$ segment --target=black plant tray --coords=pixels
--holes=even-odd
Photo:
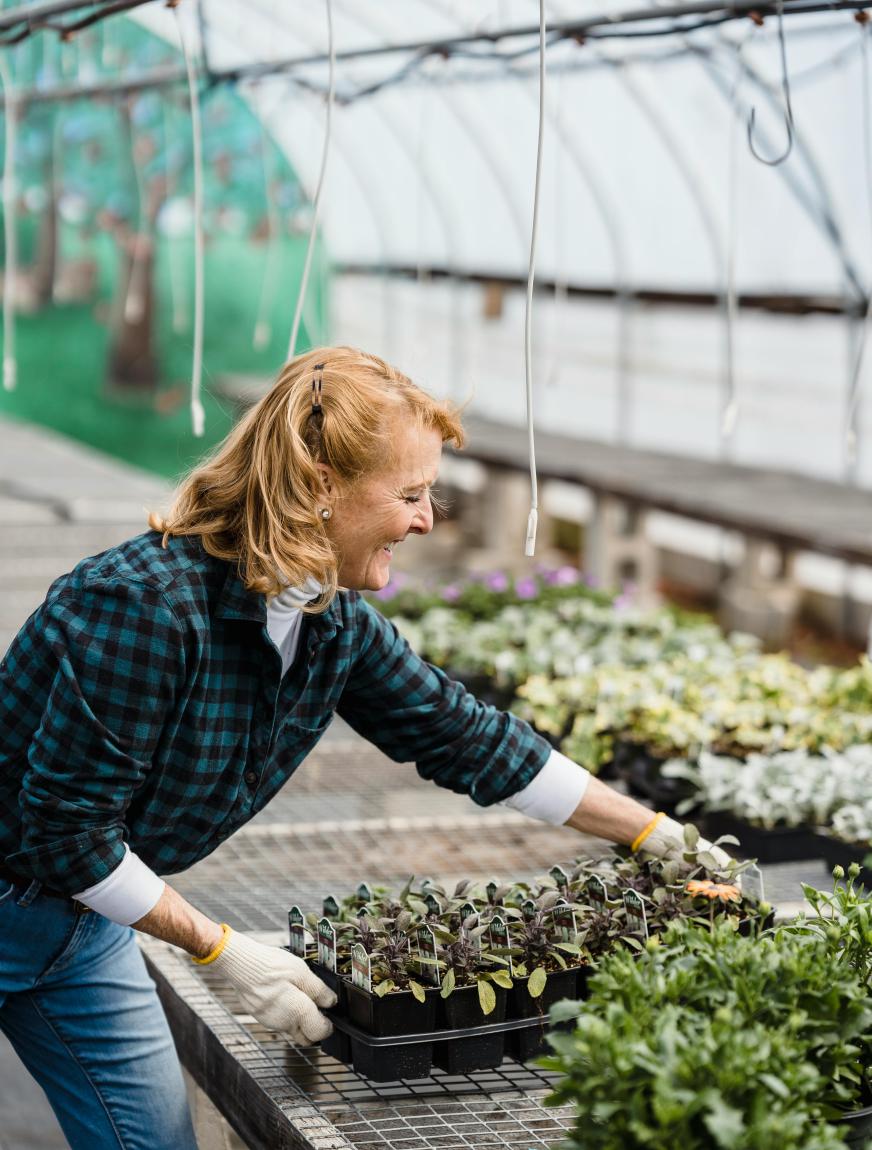
[[[833,1124],[846,1128],[844,1135],[846,1145],[856,1147],[866,1147],[872,1138],[872,1105],[830,1120]]]
[[[864,861],[872,852],[872,845],[847,843],[819,830],[815,836],[819,845],[819,854],[830,869],[837,865],[843,866],[846,870],[853,863],[857,863],[861,868],[859,880],[865,887],[872,889],[872,871],[864,865]]]
[[[706,813],[690,820],[695,822],[709,839],[713,839],[726,834],[735,836],[739,841],[738,853],[747,858],[753,858],[763,863],[789,862],[824,857],[819,835],[810,828],[803,826],[794,828],[782,827],[767,828],[750,823],[730,812],[716,811]]]
[[[516,1019],[477,1026],[438,1030],[393,1036],[375,1037],[356,1026],[345,1016],[333,1010],[324,1011],[334,1024],[334,1031],[346,1036],[350,1044],[352,1069],[376,1082],[397,1081],[403,1078],[428,1078],[434,1060],[433,1046],[451,1042],[466,1045],[470,1054],[463,1053],[465,1073],[493,1067],[491,1054],[493,1039],[502,1041],[507,1034],[542,1027],[542,1020],[538,1017]],[[484,1061],[481,1065],[471,1055],[477,1050],[484,1052]],[[410,1066],[415,1066],[416,1074],[407,1072]],[[435,1058],[437,1063],[445,1060],[437,1054]],[[427,1057],[421,1057],[425,1049]]]
[[[678,804],[695,793],[691,783],[685,780],[664,777],[661,773],[661,768],[665,760],[655,757],[641,747],[628,749],[624,747],[616,758],[620,762],[619,773],[624,780],[630,793],[652,802],[657,809],[673,815]]]

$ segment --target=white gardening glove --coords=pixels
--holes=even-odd
[[[332,1023],[318,1010],[335,1006],[338,997],[314,974],[302,959],[277,947],[262,944],[224,925],[225,939],[218,953],[200,962],[207,961],[235,987],[243,1004],[258,1021],[272,1030],[284,1033],[297,1045],[313,1045],[332,1034]]]
[[[684,826],[660,812],[635,841],[632,848],[634,852],[647,853],[659,858],[680,860],[687,849],[684,836]],[[723,849],[700,837],[694,847],[696,853],[709,852],[716,861],[718,868],[728,870],[735,865],[735,860]]]

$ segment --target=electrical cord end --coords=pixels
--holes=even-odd
[[[853,465],[856,461],[857,455],[857,437],[855,429],[852,427],[846,431],[845,450],[846,460],[849,465]]]
[[[267,321],[259,320],[256,324],[253,337],[253,350],[262,350],[270,343],[272,334],[271,331],[271,326]]]
[[[734,431],[737,419],[738,411],[738,404],[733,399],[726,407],[723,412],[721,429],[723,437],[729,437]]]
[[[535,549],[538,519],[538,512],[536,508],[531,508],[528,519],[525,546],[525,557],[533,557],[535,554]]]
[[[3,386],[5,391],[11,391],[15,389],[17,384],[17,360],[13,357],[4,357],[3,364]]]
[[[205,428],[205,413],[202,405],[199,399],[192,399],[191,406],[191,412],[193,432],[194,436],[199,438],[204,436]]]

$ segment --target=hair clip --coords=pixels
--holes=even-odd
[[[315,374],[312,383],[312,414],[321,413],[323,408],[321,402],[322,396],[323,372],[325,364],[316,364],[313,370]]]

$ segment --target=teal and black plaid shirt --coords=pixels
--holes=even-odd
[[[197,538],[174,538],[164,550],[159,533],[149,532],[82,563],[53,584],[43,605],[27,621],[0,665],[0,855],[6,868],[63,893],[76,893],[101,880],[121,862],[124,841],[158,874],[178,873],[204,857],[262,808],[296,770],[337,711],[357,731],[397,761],[415,760],[419,774],[488,806],[527,786],[548,759],[549,745],[520,720],[479,703],[460,686],[417,656],[393,627],[354,592],[341,592],[324,615],[305,617],[296,661],[282,679],[280,655],[267,635],[265,597],[246,591],[234,565],[208,555]]]

